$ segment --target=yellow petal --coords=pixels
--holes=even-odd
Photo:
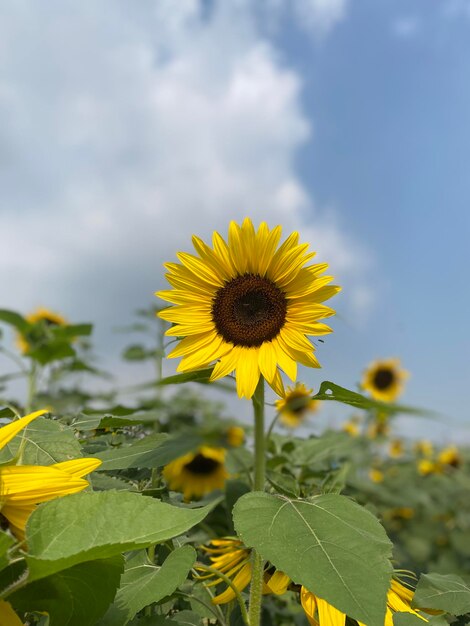
[[[4,426],[0,428],[0,449],[1,449],[12,440],[15,436],[19,432],[24,428],[32,421],[38,417],[48,412],[47,410],[41,410],[29,414]]]
[[[239,592],[243,591],[250,581],[252,568],[251,567],[251,563],[247,562],[234,578],[232,582],[236,588]],[[224,604],[232,600],[236,597],[235,593],[231,587],[228,587],[225,591],[212,599],[213,604]]]
[[[22,622],[11,606],[10,603],[4,600],[0,600],[0,624],[3,626],[23,626]]]
[[[319,618],[319,622],[320,626],[345,626],[346,615],[331,605],[323,599],[317,597],[318,612]]]
[[[80,478],[92,472],[99,467],[102,463],[101,459],[87,457],[56,463],[51,466],[73,476]]]
[[[236,374],[237,392],[240,397],[245,397],[250,399],[253,395],[260,377],[260,370],[258,364],[258,348],[247,348],[242,350],[236,369]]]

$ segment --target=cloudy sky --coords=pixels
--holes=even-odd
[[[111,329],[130,320],[134,309],[152,303],[154,291],[163,285],[162,262],[189,248],[192,232],[207,238],[214,228],[225,233],[230,219],[253,218],[283,225],[285,234],[296,228],[333,270],[344,290],[336,303],[335,334],[318,349],[324,370],[304,374],[313,387],[326,378],[350,387],[357,382],[364,366],[375,357],[399,356],[411,374],[405,401],[432,408],[463,425],[468,418],[465,383],[470,382],[468,267],[470,176],[470,2],[466,0],[161,0],[124,1],[4,0],[0,6],[0,164],[1,222],[0,275],[4,308],[16,308],[24,313],[41,304],[62,312],[74,321],[95,321],[98,350],[112,361],[123,345]],[[448,428],[440,424],[432,426],[447,437]]]

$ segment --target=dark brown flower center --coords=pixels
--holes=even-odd
[[[209,475],[214,473],[216,469],[220,466],[219,462],[211,458],[207,457],[198,452],[190,463],[185,464],[185,469],[189,471],[193,474],[202,475]]]
[[[310,397],[302,393],[292,393],[287,400],[286,406],[289,411],[294,414],[300,417],[304,412],[308,409],[310,401]]]
[[[218,332],[227,342],[246,347],[258,347],[265,342],[274,339],[284,325],[286,316],[287,304],[285,294],[269,279],[253,274],[244,274],[231,280],[218,290],[213,301],[212,310],[212,318]]]
[[[391,369],[387,368],[379,368],[374,375],[373,379],[373,383],[376,389],[385,390],[389,388],[393,383],[395,379],[395,374]]]

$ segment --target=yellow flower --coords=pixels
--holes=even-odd
[[[398,439],[391,441],[389,447],[389,456],[392,458],[400,458],[404,453],[404,445],[402,441]]]
[[[386,402],[392,402],[397,399],[403,390],[404,384],[409,375],[407,371],[401,369],[399,359],[385,359],[372,362],[364,373],[361,385],[364,390],[368,391],[375,400]]]
[[[280,421],[286,426],[293,428],[297,427],[302,423],[308,412],[314,412],[318,410],[320,402],[311,398],[313,390],[308,388],[302,383],[297,383],[292,387],[288,387],[287,391],[282,399],[276,401],[275,405],[280,414]]]
[[[256,232],[250,219],[246,218],[241,226],[234,222],[230,223],[227,244],[218,232],[213,233],[213,249],[194,235],[193,242],[197,255],[180,252],[177,256],[181,263],[167,263],[167,279],[173,290],[156,292],[159,297],[175,305],[159,312],[159,316],[175,325],[165,333],[172,337],[183,337],[178,346],[169,354],[169,358],[183,357],[177,371],[185,372],[206,367],[216,362],[210,380],[214,381],[236,371],[237,392],[240,397],[251,398],[262,374],[278,395],[284,394],[279,368],[293,381],[297,378],[297,363],[311,367],[320,367],[307,335],[324,335],[332,330],[319,320],[334,315],[334,310],[321,303],[339,292],[339,287],[329,286],[332,276],[322,276],[328,264],[305,266],[315,254],[307,252],[308,244],[299,244],[299,234],[295,231],[278,247],[281,235],[281,226],[270,229],[263,221]]]
[[[325,600],[317,596],[302,586],[300,594],[301,603],[302,607],[311,626],[345,626],[346,622],[346,615],[337,609]],[[405,586],[397,580],[392,579],[390,588],[387,595],[386,615],[385,616],[384,626],[393,626],[393,614],[396,612],[406,612],[411,613],[424,621],[428,621],[415,610],[410,607],[414,592]],[[358,622],[359,626],[365,626],[360,622]]]
[[[418,473],[423,476],[435,473],[441,473],[441,469],[440,465],[428,459],[420,459],[417,465]]]
[[[371,468],[369,471],[369,477],[373,482],[377,483],[381,483],[384,479],[384,475],[382,471],[376,468]]]
[[[79,492],[90,484],[82,477],[96,469],[101,463],[100,459],[88,458],[80,458],[47,466],[23,465],[4,465],[0,467],[0,515],[7,520],[12,531],[20,540],[24,539],[24,532],[27,520],[37,504],[48,501],[69,494]],[[48,411],[42,410],[33,413],[0,428],[0,450],[33,420]]]
[[[428,440],[421,440],[416,442],[414,446],[414,450],[417,455],[423,456],[428,458],[432,457],[433,453],[433,444]]]
[[[225,458],[226,452],[224,448],[217,448],[206,446],[200,446],[195,452],[189,453],[174,460],[164,467],[163,474],[170,489],[182,492],[186,501],[190,500],[193,496],[200,497],[217,489],[223,489],[228,475],[225,465]]]
[[[214,539],[209,542],[209,546],[201,546],[201,549],[209,555],[211,566],[231,580],[238,592],[242,592],[247,587],[251,580],[252,571],[251,556],[251,549],[246,548],[242,542],[236,538],[227,537],[222,539]],[[279,595],[285,592],[291,581],[286,575],[278,571],[274,571],[267,564],[264,576],[263,594],[273,593]],[[235,593],[232,587],[227,586],[223,591],[212,599],[213,604],[226,604],[235,598]],[[214,579],[205,584],[208,588],[224,581],[213,573],[196,577],[200,580]],[[204,567],[195,567],[200,571],[204,571]]]
[[[10,603],[4,600],[0,599],[0,624],[3,626],[23,626],[22,622],[17,615],[10,604]]]
[[[360,431],[358,420],[354,418],[353,418],[342,424],[342,430],[350,435],[350,436],[355,437],[359,435]]]
[[[208,554],[211,561],[211,567],[228,577],[238,592],[242,592],[250,583],[252,571],[251,558],[251,549],[246,548],[242,542],[236,538],[227,537],[222,539],[214,539],[210,541],[209,546],[201,546],[202,550]],[[312,626],[345,626],[346,620],[346,615],[302,586],[300,590],[300,601],[309,622]],[[387,605],[384,626],[393,626],[393,612],[409,612],[423,620],[428,621],[410,606],[414,592],[396,579],[392,579],[387,596]],[[292,581],[287,575],[267,563],[264,572],[263,593],[268,594],[272,593],[280,595],[286,592]],[[222,593],[215,596],[211,601],[215,604],[225,604],[235,599],[235,593],[232,587],[227,586]],[[199,580],[212,580],[205,585],[209,587],[217,585],[225,581],[214,573],[198,576]],[[204,567],[195,567],[200,571],[204,571]]]
[[[452,467],[456,468],[460,466],[461,462],[461,458],[458,450],[456,446],[452,445],[445,448],[438,454],[438,463],[443,465]]]
[[[243,443],[245,438],[245,434],[244,429],[238,426],[230,426],[226,432],[226,440],[229,445],[233,447],[240,447]]]
[[[42,321],[49,326],[65,326],[69,322],[61,315],[42,307],[40,307],[24,318],[29,322],[33,324]],[[26,353],[31,347],[28,341],[22,334],[18,334],[16,340],[17,346],[22,353]]]

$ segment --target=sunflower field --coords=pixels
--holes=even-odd
[[[359,389],[349,390],[318,376],[314,391],[301,378],[306,368],[321,368],[315,353],[316,342],[332,330],[324,321],[334,315],[335,286],[325,263],[311,263],[314,254],[296,231],[283,238],[280,228],[261,223],[257,229],[247,217],[242,224],[230,223],[227,238],[215,231],[210,244],[193,236],[193,252],[180,252],[165,265],[168,288],[156,294],[155,305],[141,312],[131,330],[143,338],[124,349],[123,360],[154,365],[154,378],[126,390],[114,388],[109,374],[94,366],[91,324],[73,324],[58,313],[44,308],[22,313],[2,308],[0,355],[5,373],[0,379],[0,626],[176,626],[181,625],[258,626],[403,626],[469,624],[470,614],[470,449],[460,445],[440,446],[426,438],[411,440],[398,436],[393,424],[397,415],[425,415],[427,408],[403,406],[399,399],[409,377],[398,358],[378,355],[375,363],[358,365]],[[339,426],[314,435],[308,430],[319,409],[329,402],[345,405],[351,416]],[[165,358],[179,359],[175,375],[162,377],[162,364]],[[253,418],[237,420],[237,404],[242,415],[248,406]],[[214,388],[228,403],[214,399]]]

